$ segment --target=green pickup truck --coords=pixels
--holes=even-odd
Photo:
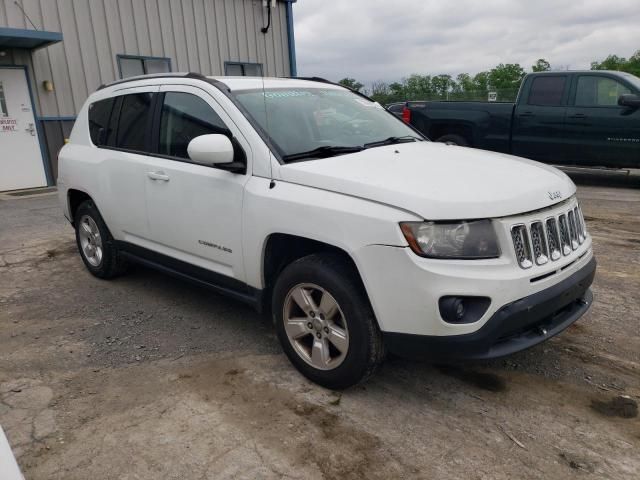
[[[619,168],[640,168],[640,78],[627,73],[610,71],[565,71],[534,73],[526,75],[515,103],[485,102],[407,102],[402,113],[402,118],[433,140],[511,154],[553,164]]]

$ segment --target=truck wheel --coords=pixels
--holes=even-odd
[[[88,200],[80,205],[75,214],[74,221],[77,245],[84,264],[91,273],[98,278],[107,279],[117,276],[124,272],[126,268],[126,262],[116,247],[114,240],[109,231],[98,210],[92,201]]]
[[[463,146],[466,147],[470,145],[467,139],[459,135],[452,134],[448,134],[440,137],[436,141],[441,143],[445,143],[451,145]]]
[[[321,255],[315,254],[300,259],[287,266],[279,276],[274,287],[272,299],[272,312],[278,337],[284,351],[292,363],[301,373],[314,382],[331,389],[343,389],[364,381],[374,373],[383,360],[384,352],[382,337],[371,307],[356,271],[338,255],[330,254]]]

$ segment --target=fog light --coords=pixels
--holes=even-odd
[[[480,319],[487,310],[490,304],[490,299],[487,297],[472,297],[450,296],[445,296],[440,298],[439,303],[439,308],[442,319],[449,323],[472,323]]]

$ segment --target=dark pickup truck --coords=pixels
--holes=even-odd
[[[526,75],[515,103],[478,102],[407,102],[401,117],[433,140],[511,154],[553,164],[612,167],[617,168],[640,168],[640,78],[627,73],[610,71],[568,71],[535,73]]]

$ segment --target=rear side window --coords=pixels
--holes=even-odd
[[[623,94],[628,94],[632,91],[614,79],[598,76],[580,76],[577,83],[577,87],[575,105],[587,107],[596,106],[617,106],[618,97]]]
[[[133,94],[123,96],[119,119],[116,143],[116,147],[129,150],[142,151],[146,151],[146,134],[150,117],[152,96],[153,94],[149,92]]]
[[[566,76],[545,76],[547,75],[534,78],[531,87],[528,100],[528,105],[547,106],[558,106],[562,104],[563,95],[566,83]]]
[[[195,95],[181,92],[167,92],[162,107],[159,138],[159,154],[188,159],[187,146],[193,138],[207,134],[224,134],[231,137],[231,133],[224,123],[207,102]]]
[[[115,99],[113,98],[109,98],[91,104],[89,108],[89,127],[91,139],[95,146],[101,146],[107,144],[113,131],[109,127],[109,122]]]

